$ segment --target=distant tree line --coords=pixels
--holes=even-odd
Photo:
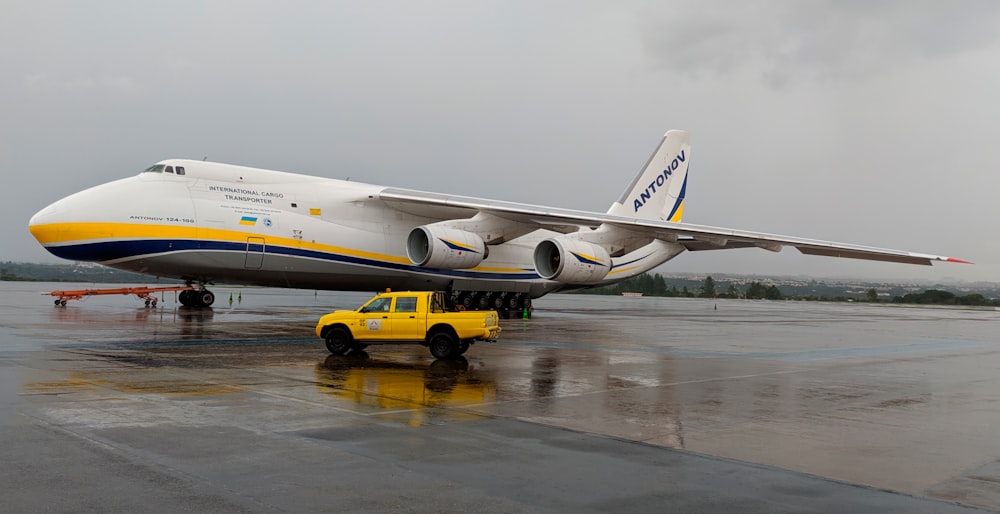
[[[895,295],[882,300],[877,289],[869,288],[861,294],[851,294],[843,289],[814,281],[796,286],[769,284],[759,281],[717,281],[710,275],[703,279],[667,278],[658,273],[644,273],[616,284],[577,291],[582,294],[617,295],[624,293],[640,293],[645,296],[699,298],[734,298],[779,300],[784,299],[814,301],[855,301],[918,304],[977,306],[1000,306],[1000,299],[992,299],[978,293],[960,296],[948,291],[937,289],[929,289],[919,293],[912,292]],[[182,281],[122,271],[100,265],[19,263],[8,261],[0,263],[0,281],[90,282],[99,283],[131,283],[152,282],[172,284]]]
[[[920,293],[907,293],[881,299],[878,289],[870,288],[859,294],[812,281],[808,285],[785,287],[791,291],[783,291],[778,285],[755,281],[746,282],[728,281],[717,281],[710,275],[700,281],[689,279],[670,279],[658,274],[644,273],[616,284],[578,291],[583,294],[618,295],[625,293],[640,293],[644,296],[702,298],[727,298],[818,301],[858,301],[876,303],[883,302],[921,304],[983,306],[1000,306],[1000,299],[991,299],[977,293],[960,296],[944,290],[930,289]],[[810,294],[817,289],[827,294]]]
[[[892,303],[955,305],[980,306],[1000,306],[1000,299],[989,299],[977,293],[959,296],[947,291],[932,289],[919,293],[912,293],[893,297]]]
[[[734,282],[729,282],[718,285],[710,275],[701,281],[666,279],[660,274],[643,273],[637,276],[612,285],[579,291],[584,294],[613,295],[620,295],[624,293],[640,293],[644,296],[703,298],[734,298],[767,299],[779,300],[785,297],[776,285],[767,285],[758,281],[741,284]]]
[[[166,279],[161,279],[147,275],[117,270],[109,267],[96,265],[20,263],[8,261],[0,263],[0,281],[32,281],[57,282],[129,283],[146,282],[171,283],[181,283],[181,281]]]

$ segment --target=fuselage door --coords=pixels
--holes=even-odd
[[[247,237],[247,247],[245,257],[245,263],[244,267],[247,269],[261,269],[263,261],[265,248],[265,239],[261,237]]]

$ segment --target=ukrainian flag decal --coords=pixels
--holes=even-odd
[[[244,216],[240,219],[240,224],[243,225],[247,225],[252,226],[256,225],[258,217]]]

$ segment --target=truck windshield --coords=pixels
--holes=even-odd
[[[374,300],[362,308],[360,312],[389,312],[390,307],[392,298],[385,297],[383,298],[378,298]]]

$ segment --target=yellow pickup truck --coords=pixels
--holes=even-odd
[[[446,309],[444,294],[439,292],[387,292],[377,295],[354,311],[340,310],[321,317],[316,327],[316,334],[324,340],[327,348],[333,354],[342,355],[352,350],[362,350],[370,344],[401,343],[418,343],[428,347],[434,357],[442,359],[456,357],[466,352],[474,341],[495,341],[500,331],[498,313],[494,311],[451,311]]]

